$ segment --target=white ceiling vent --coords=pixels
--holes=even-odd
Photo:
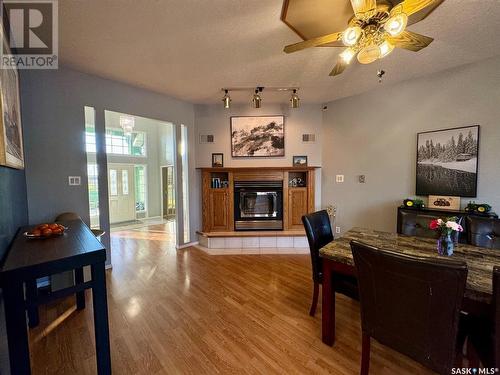
[[[315,135],[316,134],[303,134],[302,137],[302,142],[305,143],[315,143],[316,138]]]
[[[204,134],[200,135],[200,144],[213,143],[214,143],[214,135],[202,135]]]

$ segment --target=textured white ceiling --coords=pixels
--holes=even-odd
[[[60,63],[79,70],[170,95],[194,103],[218,103],[221,98],[220,88],[227,86],[235,87],[274,86],[299,86],[301,99],[305,102],[325,102],[363,92],[378,87],[377,70],[383,68],[387,73],[382,84],[388,84],[500,55],[500,2],[496,0],[446,0],[428,18],[408,29],[436,38],[430,46],[418,53],[397,49],[388,57],[370,65],[353,64],[340,76],[333,78],[328,75],[341,48],[314,48],[288,55],[282,52],[284,45],[300,41],[299,37],[280,20],[282,0],[65,0],[60,2]],[[287,93],[274,94],[263,92],[264,100],[285,102],[289,98]],[[250,93],[233,93],[234,102],[249,101]]]

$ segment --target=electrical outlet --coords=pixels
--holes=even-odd
[[[339,183],[343,183],[344,181],[344,175],[336,175],[336,182]]]
[[[71,186],[77,186],[81,185],[81,177],[79,176],[68,176],[69,184]]]
[[[338,226],[335,227],[335,232],[338,234],[342,233],[341,232],[341,228]]]

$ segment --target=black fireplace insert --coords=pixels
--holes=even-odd
[[[234,206],[235,212],[235,230],[239,231],[250,230],[283,230],[283,181],[236,181],[234,184],[234,196],[235,202]]]

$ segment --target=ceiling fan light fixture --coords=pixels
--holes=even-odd
[[[349,64],[352,60],[355,55],[356,54],[354,50],[350,48],[346,48],[340,55],[340,56],[344,63]]]
[[[385,57],[391,53],[395,47],[390,43],[387,41],[385,41],[379,45],[380,54],[380,58],[384,58]]]
[[[380,46],[374,45],[373,44],[363,48],[358,54],[357,57],[358,61],[362,64],[369,64],[375,61],[381,57],[381,51],[379,47]]]
[[[290,101],[291,108],[298,108],[300,104],[300,99],[297,93],[297,89],[293,89],[293,92],[291,96]]]
[[[224,90],[225,92],[225,94],[222,99],[224,106],[225,109],[229,109],[232,101],[228,90]]]
[[[342,41],[345,46],[351,46],[355,45],[358,41],[362,33],[362,29],[358,26],[354,26],[347,28],[342,34]]]
[[[400,13],[390,17],[387,21],[384,26],[384,28],[390,35],[394,37],[400,35],[405,29],[407,25],[408,20],[408,16],[404,13]]]

